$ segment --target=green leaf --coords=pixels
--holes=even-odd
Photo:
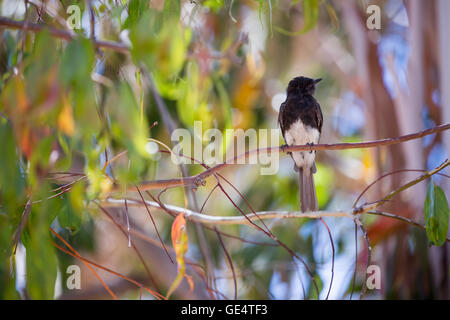
[[[15,288],[15,270],[10,270],[16,266],[13,262],[12,251],[12,246],[13,228],[11,228],[11,222],[9,217],[5,215],[1,214],[1,208],[0,211],[0,300],[13,299],[18,299],[20,298]]]
[[[427,236],[429,240],[433,245],[440,246],[445,243],[448,231],[449,217],[449,208],[446,196],[442,189],[434,183],[432,178],[427,190],[427,193],[424,205],[425,224]]]
[[[128,17],[124,24],[124,27],[127,28],[134,26],[144,12],[148,11],[150,4],[149,0],[132,0],[129,2],[128,9]]]
[[[109,113],[111,118],[111,133],[114,140],[124,147],[127,151],[128,161],[119,162],[115,164],[117,178],[123,183],[137,183],[149,164],[150,156],[146,149],[148,134],[148,126],[145,118],[141,121],[139,106],[132,88],[127,84],[121,84],[117,89],[117,94],[111,96],[108,100],[106,109]],[[102,175],[97,178],[101,179]]]
[[[316,290],[316,287],[311,278],[311,281],[308,290],[308,298],[311,299],[319,299],[319,297]],[[323,282],[319,275],[315,273],[314,278],[314,279],[316,283],[319,295],[323,288]]]
[[[59,212],[58,216],[58,220],[61,227],[67,229],[72,234],[76,234],[79,230],[81,226],[82,222],[83,206],[83,185],[80,183],[76,183],[72,188],[70,192],[64,194],[65,201],[61,211]]]
[[[32,187],[33,191],[37,191],[41,189],[40,170],[49,166],[48,160],[52,151],[52,146],[54,142],[55,138],[51,135],[40,140],[36,145],[30,158],[29,163],[29,168],[28,181],[30,186]]]
[[[64,84],[68,85],[72,84],[78,87],[82,87],[85,85],[86,79],[90,79],[90,75],[92,71],[95,56],[94,49],[90,41],[86,39],[79,38],[72,41],[68,44],[63,56],[61,68],[61,76]]]
[[[153,72],[156,78],[158,73],[164,81],[172,83],[182,69],[186,61],[187,51],[191,38],[191,34],[188,29],[184,29],[175,19],[168,17],[164,20],[162,27],[155,27],[155,18],[150,14],[144,14],[136,24],[130,31],[130,40],[133,44],[132,55],[138,66],[143,61],[149,70]]]
[[[64,52],[59,75],[62,82],[69,93],[68,99],[73,109],[76,127],[87,139],[91,139],[91,134],[98,134],[100,124],[95,101],[95,94],[93,82],[91,79],[91,74],[94,66],[95,58],[95,52],[92,43],[87,39],[75,39],[68,44]]]
[[[164,2],[163,15],[165,21],[167,21],[174,18],[177,20],[180,18],[181,8],[180,0],[165,0]]]
[[[225,1],[223,0],[205,0],[202,4],[202,6],[210,9],[215,13],[216,13],[225,6]]]
[[[34,239],[31,244],[27,249],[26,254],[27,280],[27,289],[29,294],[32,299],[45,300],[54,299],[54,289],[57,272],[57,260],[54,248],[53,247],[50,242],[50,236],[41,234],[39,239]]]
[[[1,205],[4,206],[3,211],[4,209],[11,218],[13,215],[18,216],[18,208],[23,205],[24,200],[25,180],[20,170],[19,157],[17,153],[14,135],[13,134],[13,130],[10,123],[0,118],[0,139],[2,147],[2,156],[0,156],[0,193]]]
[[[54,299],[54,290],[57,272],[57,257],[50,233],[49,228],[57,213],[59,213],[63,205],[63,201],[60,197],[56,197],[32,206],[31,212],[27,226],[29,234],[29,240],[24,242],[26,249],[26,279],[27,291],[31,299]],[[50,186],[42,185],[40,192],[35,196],[39,199],[48,195]]]

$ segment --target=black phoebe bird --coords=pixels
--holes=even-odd
[[[289,82],[287,90],[287,97],[280,107],[278,121],[285,141],[287,146],[296,145],[311,145],[319,142],[323,121],[323,117],[320,106],[313,96],[315,90],[315,86],[321,79],[312,79],[304,77],[296,77]],[[315,189],[313,175],[316,171],[315,160],[315,151],[301,151],[299,152],[289,152],[295,162],[294,169],[299,172],[299,176],[301,212],[318,211],[318,204]]]

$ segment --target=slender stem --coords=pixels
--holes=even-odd
[[[367,260],[366,271],[367,271],[368,267],[371,265],[372,249],[368,235],[368,234],[365,228],[361,222],[357,219],[354,221],[356,221],[359,227],[363,234],[364,238],[366,242],[367,250]],[[364,279],[360,296],[360,301],[364,298],[367,291],[367,277],[368,279],[367,272],[366,272],[364,272]]]
[[[46,25],[27,22],[25,21],[17,21],[3,17],[0,17],[0,28],[20,29],[25,31],[29,31],[37,33],[43,30],[48,30],[52,36],[62,39],[67,40],[72,40],[77,36],[73,33]],[[122,43],[110,41],[100,40],[92,41],[96,47],[101,48],[106,48],[115,51],[123,53],[127,53],[129,51],[129,47]]]
[[[310,212],[306,213],[293,211],[269,211],[246,214],[247,217],[241,216],[213,216],[196,212],[176,206],[166,204],[164,207],[172,213],[177,215],[183,213],[184,213],[186,219],[189,220],[205,224],[215,225],[220,224],[224,225],[241,224],[252,226],[254,226],[252,221],[257,221],[261,219],[277,219],[300,218],[320,219],[322,217],[346,217],[354,220],[354,215],[348,212],[332,211],[324,211]],[[100,204],[105,207],[120,207],[124,205],[125,199],[117,199],[109,198]],[[145,206],[142,201],[134,199],[126,199],[128,206],[137,206],[141,207]],[[147,206],[161,209],[161,206],[157,202],[145,200]]]

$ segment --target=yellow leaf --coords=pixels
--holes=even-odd
[[[167,295],[167,299],[177,289],[183,279],[186,277],[190,287],[190,291],[192,292],[194,285],[191,277],[187,276],[185,272],[185,262],[184,257],[188,249],[188,238],[186,230],[186,221],[183,214],[179,214],[176,218],[173,223],[171,232],[172,242],[175,251],[177,264],[178,272],[177,276],[169,289]]]
[[[376,170],[375,161],[374,163],[375,156],[372,150],[367,150],[366,148],[363,152],[362,163],[363,161],[363,176],[366,182],[373,181],[376,177]]]
[[[25,113],[28,109],[30,105],[26,94],[24,82],[19,79],[19,77],[16,77],[15,79],[17,91],[16,90],[16,95],[18,108],[21,113]]]
[[[186,221],[183,214],[179,214],[176,218],[173,223],[171,233],[173,246],[175,250],[177,259],[181,259],[184,265],[184,255],[187,251],[188,247],[187,235],[186,230]]]
[[[74,123],[72,109],[69,103],[64,98],[64,104],[63,108],[58,117],[58,126],[61,131],[70,136],[72,136],[75,128]]]

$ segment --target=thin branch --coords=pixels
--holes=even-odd
[[[301,218],[319,219],[322,217],[346,217],[352,219],[356,218],[351,213],[340,211],[321,211],[304,213],[299,211],[267,211],[247,214],[246,216],[214,216],[198,213],[191,210],[176,206],[164,204],[164,207],[173,214],[177,215],[183,213],[184,213],[186,219],[192,221],[210,225],[234,225],[238,224],[251,226],[256,228],[253,221],[257,221],[260,219],[278,219]],[[120,207],[124,205],[125,199],[118,199],[108,198],[100,204],[105,207]],[[127,199],[128,206],[135,206],[142,207],[144,206],[143,202],[135,199]],[[145,200],[146,204],[150,207],[162,209],[162,207],[157,202]]]
[[[161,291],[158,286],[153,276],[144,259],[132,240],[130,238],[130,243],[133,249],[142,263],[146,271],[149,278],[153,285],[159,293]],[[127,233],[122,227],[119,223],[117,223],[110,213],[101,205],[97,203],[96,203],[98,207],[118,228],[127,239],[128,239]]]
[[[355,250],[355,264],[354,273],[352,279],[352,286],[351,293],[349,299],[350,300],[352,300],[353,293],[354,293],[356,277],[357,272],[358,258],[358,243],[357,232],[358,234],[357,224],[355,220],[354,224],[355,228],[354,229]]]
[[[192,221],[209,225],[247,225],[256,228],[253,221],[272,219],[286,219],[297,218],[320,219],[325,217],[344,218],[348,218],[356,221],[360,215],[366,214],[377,215],[396,219],[424,229],[424,226],[408,218],[389,213],[382,212],[375,210],[377,203],[353,209],[348,212],[342,211],[318,211],[305,213],[298,211],[266,211],[247,214],[246,216],[213,216],[196,212],[176,206],[165,204],[160,204],[154,201],[145,200],[145,205],[142,201],[134,199],[126,199],[128,205],[142,207],[146,205],[150,207],[161,209],[168,211],[174,215],[184,213],[186,219]],[[118,199],[108,198],[100,204],[105,207],[121,207],[125,204],[125,199]],[[448,237],[446,242],[450,242]]]
[[[367,248],[367,260],[366,271],[371,264],[372,250],[372,249],[368,235],[367,231],[363,225],[358,219],[353,220],[357,223],[361,230],[365,239]],[[364,279],[362,288],[360,296],[360,300],[362,300],[366,294],[367,288],[366,281],[367,283],[367,272],[364,272]]]
[[[69,41],[75,39],[76,35],[70,32],[49,26],[48,25],[32,23],[24,21],[17,21],[3,17],[0,17],[0,28],[21,29],[19,30],[29,31],[37,33],[43,30],[48,30],[52,36],[65,40]],[[109,41],[103,40],[96,40],[92,42],[98,48],[105,48],[122,53],[127,53],[130,48],[126,45],[122,43],[118,42]]]
[[[445,124],[415,133],[397,137],[365,142],[353,143],[322,144],[310,145],[303,145],[289,146],[284,148],[280,147],[257,148],[238,155],[222,163],[208,169],[194,176],[186,177],[179,179],[167,179],[143,182],[138,186],[141,191],[146,190],[177,187],[190,185],[193,186],[198,186],[202,184],[206,178],[227,167],[237,163],[237,160],[251,156],[260,152],[267,152],[265,153],[276,152],[308,151],[313,150],[339,150],[377,147],[386,146],[397,144],[411,140],[422,138],[422,137],[440,132],[450,129],[450,124]],[[115,192],[120,191],[120,186],[116,184],[112,187],[111,192]]]
[[[158,238],[161,243],[164,250],[172,264],[174,264],[175,263],[171,256],[170,255],[161,237],[158,229],[148,206],[146,205],[145,200],[142,194],[138,188],[139,197],[140,196],[145,206],[145,208],[150,218],[157,235]]]
[[[63,248],[56,243],[52,242],[55,247],[64,252],[83,261],[84,263],[98,268],[115,275],[129,282],[134,284],[140,288],[144,289],[154,296],[158,300],[168,300],[164,296],[155,291],[150,289],[142,284],[130,278],[103,266],[89,260],[83,257],[76,251],[61,237],[57,234],[54,230],[50,229],[54,235],[58,237],[70,250],[70,251]]]
[[[237,282],[236,275],[234,267],[233,262],[230,255],[227,250],[219,231],[218,231],[217,227],[214,227],[214,231],[215,231],[217,235],[222,248],[225,254],[225,256],[231,270],[233,276],[234,292],[234,299],[237,300]]]
[[[67,253],[75,257],[80,257],[79,253],[66,241],[56,232],[50,227],[49,230],[69,248],[71,252],[67,251],[53,242],[54,246],[61,250],[62,251]],[[109,287],[104,281],[92,267],[89,263],[83,260],[82,260],[85,265],[89,268],[94,275],[100,282],[102,285],[108,292],[113,298],[114,300],[118,300],[117,296],[113,293]]]
[[[420,182],[429,178],[433,175],[437,173],[445,168],[450,165],[450,162],[447,158],[443,163],[434,169],[428,172],[406,184],[391,192],[384,198],[381,200],[386,201],[387,201],[395,197],[396,195],[405,190]]]
[[[320,220],[325,227],[328,233],[331,246],[332,250],[332,256],[331,275],[330,283],[326,297],[326,300],[328,300],[331,290],[334,278],[334,274],[335,256],[335,248],[333,239],[330,228],[323,218],[320,218]]]
[[[16,230],[14,235],[13,246],[13,251],[15,255],[16,251],[18,245],[24,228],[28,220],[31,210],[31,206],[32,202],[31,201],[31,197],[30,197],[27,202],[26,204],[20,220],[19,225]]]
[[[405,222],[412,225],[424,230],[426,230],[426,228],[425,226],[406,217],[396,215],[391,213],[384,212],[377,210],[373,210],[375,211],[370,211],[366,212],[366,214],[375,215],[386,217],[394,219]],[[450,242],[450,238],[446,238],[446,242]]]
[[[95,16],[93,7],[92,0],[87,0],[88,8],[89,6],[90,22],[90,36],[91,40],[95,42]]]
[[[355,201],[353,207],[356,207],[359,201],[362,197],[370,188],[381,180],[388,176],[399,173],[408,172],[427,172],[426,170],[422,169],[400,169],[385,174],[379,177],[370,184],[363,190]],[[450,176],[445,174],[439,173],[437,173],[438,175],[443,176],[447,178],[450,178]]]
[[[450,165],[450,162],[447,158],[443,163],[434,169],[426,172],[421,176],[411,181],[392,191],[387,195],[383,198],[377,201],[370,204],[367,204],[354,208],[354,213],[366,213],[370,211],[373,211],[384,203],[391,200],[397,195],[403,191],[431,177],[432,175],[437,174],[448,166]]]

